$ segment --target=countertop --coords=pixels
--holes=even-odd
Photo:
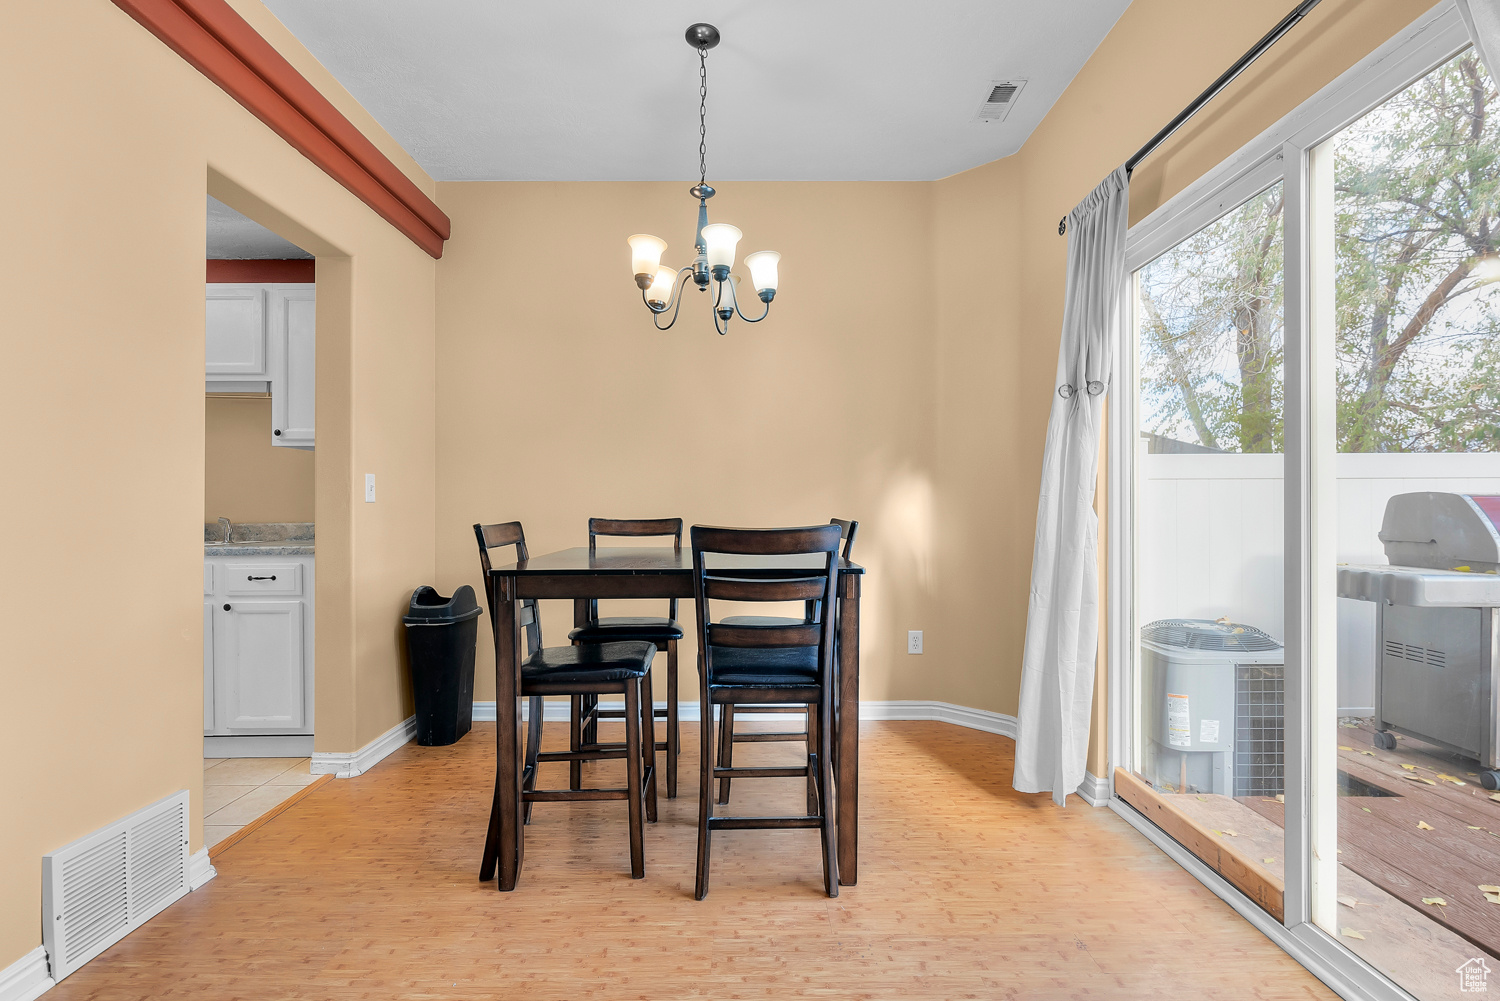
[[[311,523],[256,523],[232,524],[229,543],[221,542],[223,527],[219,523],[204,523],[204,558],[224,557],[231,558],[253,556],[289,557],[314,555],[315,526]]]
[[[259,542],[205,543],[204,548],[205,557],[286,556],[314,556],[315,549],[313,542],[288,542],[283,543]]]

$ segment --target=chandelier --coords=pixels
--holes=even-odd
[[[716,331],[721,335],[727,334],[729,321],[736,315],[750,324],[766,318],[777,289],[780,253],[765,250],[747,255],[744,261],[750,273],[750,282],[764,307],[760,315],[752,318],[740,310],[737,289],[742,278],[731,273],[742,232],[732,224],[708,222],[707,200],[715,195],[715,189],[706,183],[706,53],[720,42],[719,29],[707,23],[694,23],[685,32],[686,41],[698,51],[700,62],[700,180],[688,193],[699,201],[695,259],[691,265],[677,270],[660,265],[666,242],[654,236],[640,233],[629,237],[634,278],[657,329],[668,330],[675,324],[689,277],[700,292],[712,290],[712,316]],[[660,318],[670,310],[672,318],[663,326]]]

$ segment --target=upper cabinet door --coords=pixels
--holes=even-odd
[[[268,361],[265,320],[265,289],[255,286],[208,284],[206,295],[206,374],[209,379],[216,377],[235,379],[268,379]]]
[[[315,440],[315,287],[268,290],[269,310],[268,334],[271,344],[273,445],[313,448]]]

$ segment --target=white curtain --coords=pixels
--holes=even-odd
[[[1500,80],[1500,64],[1495,60],[1500,59],[1500,0],[1457,0],[1458,6],[1477,53],[1493,79]]]
[[[1104,400],[1112,369],[1112,353],[1125,319],[1124,249],[1128,219],[1128,175],[1122,165],[1067,216],[1067,281],[1059,361],[1046,441],[1035,540],[1021,689],[1013,787],[1022,792],[1050,792],[1058,805],[1084,781],[1098,637],[1097,518],[1093,507]]]

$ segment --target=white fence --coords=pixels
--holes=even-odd
[[[1283,568],[1284,525],[1283,456],[1270,454],[1204,454],[1140,454],[1139,537],[1137,547],[1139,592],[1136,597],[1141,625],[1159,618],[1228,618],[1260,628],[1284,641]],[[1386,563],[1378,534],[1387,500],[1395,494],[1422,490],[1500,494],[1500,453],[1437,454],[1342,454],[1338,456],[1338,561],[1349,563]],[[1373,704],[1374,606],[1364,602],[1339,600],[1339,703],[1342,708],[1367,711]]]

